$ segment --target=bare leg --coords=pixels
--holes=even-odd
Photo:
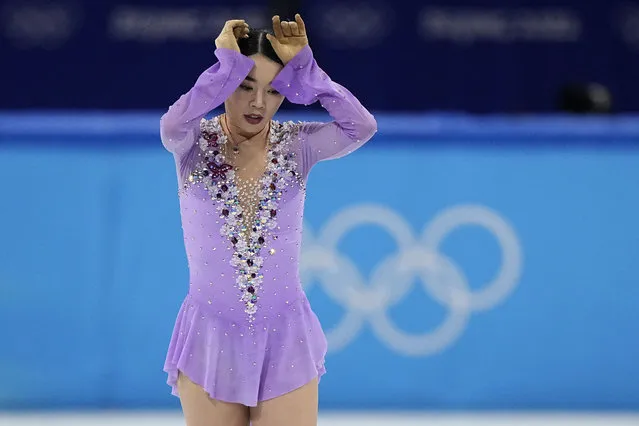
[[[180,373],[178,380],[178,390],[183,411],[187,426],[248,426],[249,422],[249,414],[248,407],[240,404],[229,403],[215,400],[210,398],[208,394],[198,385],[194,383],[187,377]]]
[[[259,403],[257,407],[250,408],[250,412],[251,426],[316,426],[318,415],[318,380],[314,378],[311,382],[287,394]]]

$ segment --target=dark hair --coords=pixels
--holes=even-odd
[[[246,56],[250,56],[258,53],[264,55],[269,59],[283,66],[283,63],[274,50],[269,40],[267,39],[266,34],[274,35],[270,30],[262,29],[257,29],[249,28],[248,38],[240,38],[238,41],[239,48],[241,53]]]

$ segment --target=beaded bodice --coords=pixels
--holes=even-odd
[[[242,218],[243,227],[248,229],[256,216],[260,199],[258,194],[260,193],[261,181],[259,178],[241,178],[236,170],[235,180],[238,190],[238,196],[239,204],[243,213],[243,220]]]
[[[213,215],[199,224],[204,233],[217,232],[218,241],[214,238],[206,244],[213,244],[212,251],[222,249],[222,245],[228,245],[229,256],[222,259],[232,267],[235,277],[234,283],[249,321],[253,322],[260,303],[264,281],[264,256],[279,254],[273,245],[279,237],[282,223],[279,219],[282,202],[286,202],[286,191],[303,192],[305,185],[298,172],[294,145],[297,127],[293,122],[280,123],[273,120],[268,137],[267,163],[263,176],[253,179],[242,179],[225,158],[227,138],[221,127],[219,117],[202,121],[200,135],[194,156],[195,161],[181,190],[183,209],[193,208],[187,200],[190,196],[198,198],[197,203],[205,202]],[[203,255],[195,258],[201,263],[214,262],[220,258]],[[185,228],[194,243],[203,236]],[[195,262],[193,251],[195,247],[188,247],[190,262]],[[301,214],[301,206],[290,206],[297,214]],[[219,271],[228,265],[217,265]],[[205,194],[205,198],[199,200],[200,194]],[[200,251],[204,251],[205,245],[200,245]],[[198,265],[192,265],[192,269],[198,270]],[[294,214],[289,211],[286,216]]]

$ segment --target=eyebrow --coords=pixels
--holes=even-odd
[[[257,80],[252,77],[248,76],[245,79],[245,81],[253,82],[257,82]],[[269,86],[271,83],[273,82],[269,83]]]

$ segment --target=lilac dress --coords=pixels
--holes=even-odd
[[[376,121],[350,92],[330,79],[316,64],[308,45],[284,67],[271,85],[292,102],[307,105],[319,100],[335,121],[327,123],[271,122],[267,169],[259,182],[254,216],[246,217],[234,169],[225,162],[222,149],[227,140],[218,118],[206,119],[205,115],[223,103],[243,81],[254,65],[251,59],[231,49],[216,49],[218,62],[201,74],[194,86],[171,106],[161,119],[162,144],[174,155],[180,189],[179,197],[185,246],[190,274],[189,288],[178,314],[164,366],[173,395],[178,395],[176,384],[179,371],[201,386],[214,399],[254,406],[259,402],[285,394],[324,374],[324,361],[327,343],[320,324],[311,308],[300,283],[299,266],[307,175],[317,161],[342,157],[364,144],[376,131]]]

